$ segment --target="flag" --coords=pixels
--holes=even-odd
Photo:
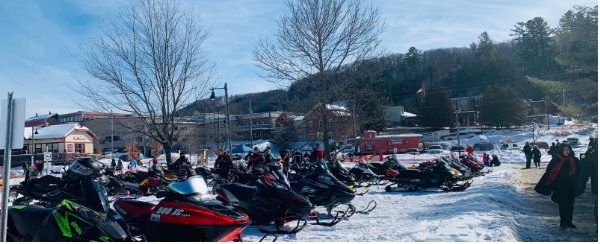
[[[415,93],[417,94],[424,91],[424,88],[422,87]]]

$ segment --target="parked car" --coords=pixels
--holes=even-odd
[[[480,143],[476,143],[473,145],[473,149],[476,151],[488,151],[493,150],[495,149],[493,144],[489,142],[478,142]]]
[[[501,150],[522,150],[522,148],[516,143],[504,143],[501,148]]]
[[[406,153],[409,154],[414,155],[418,155],[420,154],[418,150],[419,149],[414,148],[410,148],[406,150]]]
[[[549,149],[549,146],[547,142],[535,142],[534,145],[538,146],[539,149]]]
[[[443,153],[443,150],[441,146],[439,145],[432,145],[427,149],[427,153],[430,154],[438,154]]]
[[[475,135],[470,133],[464,132],[460,132],[460,134],[459,134],[461,139],[469,139],[475,136]],[[442,137],[444,138],[442,139],[448,141],[451,140],[458,140],[456,133],[451,133],[450,135]]]
[[[466,147],[462,145],[461,146],[455,145],[456,146],[452,146],[450,150],[452,152],[458,152],[458,151],[462,152],[466,151]]]
[[[588,147],[586,146],[588,145],[584,145],[586,144],[580,142],[578,138],[567,138],[568,143],[574,148]]]

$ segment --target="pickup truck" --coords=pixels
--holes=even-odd
[[[516,143],[506,143],[502,144],[501,150],[522,150],[522,148]]]

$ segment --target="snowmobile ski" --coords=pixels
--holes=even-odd
[[[278,220],[275,222],[276,229],[275,231],[271,231],[263,229],[259,229],[260,232],[267,234],[295,234],[299,232],[306,227],[308,222],[304,219],[297,219],[297,225],[290,231],[281,230],[280,228],[284,223]]]
[[[377,204],[375,200],[371,200],[363,210],[356,210],[356,213],[365,214],[366,214],[374,210],[377,206]],[[371,204],[373,204],[372,208],[371,205]]]

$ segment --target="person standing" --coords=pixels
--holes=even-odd
[[[130,163],[131,168],[133,168],[137,166],[137,161],[134,159],[132,159]]]
[[[111,163],[111,169],[112,171],[116,171],[116,166],[117,166],[116,162],[114,158],[112,158]]]
[[[559,204],[560,222],[560,227],[565,228],[576,228],[572,221],[574,205],[580,172],[581,170],[580,161],[574,156],[574,152],[569,144],[560,144],[557,157],[553,158],[548,165],[546,171],[534,189],[538,193],[546,195],[552,195],[551,198],[552,201]]]
[[[123,174],[123,163],[121,159],[119,159],[117,165],[115,173],[118,174]]]
[[[289,155],[289,151],[286,147],[283,152],[283,154],[280,154],[282,159],[281,162],[283,165],[283,171],[287,173],[289,171],[290,165],[290,160],[291,162]]]
[[[485,152],[484,151],[482,158],[482,162],[483,160],[484,165],[489,166],[488,163],[487,157],[487,153]]]
[[[256,146],[254,149],[254,152],[250,158],[248,165],[248,169],[251,170],[255,167],[258,166],[263,166],[265,163],[265,159],[261,154],[258,148]]]
[[[534,165],[537,167],[540,167],[541,157],[541,153],[537,145],[534,145],[533,148],[532,152]]]
[[[303,161],[303,157],[301,151],[297,147],[293,153],[293,160],[292,162],[297,165],[301,165]]]
[[[313,162],[324,159],[324,152],[323,150],[318,147],[320,147],[320,143],[316,143],[314,148],[310,156],[310,161]]]
[[[474,149],[471,145],[467,144],[467,147],[465,151],[466,151],[468,155],[473,155],[474,151]]]
[[[526,142],[525,147],[524,145],[523,152],[525,153],[526,161],[526,168],[529,169],[530,167],[531,162],[532,158],[532,151],[529,142]]]
[[[217,174],[219,178],[223,178],[227,179],[229,178],[232,167],[232,162],[230,158],[224,150],[225,149],[219,149],[218,153],[219,155],[216,160],[214,166],[214,172]]]
[[[598,143],[597,139],[593,139],[593,142],[590,143],[592,147],[591,151],[586,152],[585,157],[581,160],[582,168],[581,174],[579,179],[578,188],[576,196],[581,196],[585,191],[587,182],[591,178],[591,189],[594,196],[595,208],[594,210],[595,218],[598,219],[598,195],[597,191],[598,183],[598,154],[597,149]]]
[[[379,161],[383,161],[383,154],[380,150],[379,155]]]
[[[553,157],[555,157],[555,154],[556,146],[555,142],[552,142],[547,153]]]

